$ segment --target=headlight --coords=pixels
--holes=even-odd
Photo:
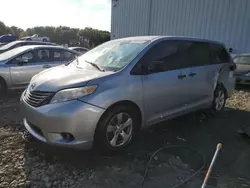
[[[98,86],[96,85],[92,86],[89,86],[77,88],[65,89],[58,92],[55,95],[51,100],[50,102],[51,104],[56,103],[63,102],[75,99],[88,95],[92,93],[96,90]]]
[[[249,71],[246,75],[245,73],[245,76],[250,76],[250,72]]]

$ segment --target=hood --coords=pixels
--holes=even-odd
[[[242,73],[242,74],[250,72],[250,65],[244,64],[236,64],[237,67],[235,73],[239,73],[238,74]]]
[[[88,81],[108,75],[115,73],[113,72],[103,72],[96,70],[90,70],[78,68],[74,65],[71,64],[67,66],[64,65],[51,68],[41,72],[33,77],[30,83],[34,85],[32,89],[35,90],[39,91],[56,92],[61,89],[77,87],[81,87],[86,85]]]

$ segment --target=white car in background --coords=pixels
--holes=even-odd
[[[39,36],[38,34],[34,34],[34,35],[21,38],[23,39],[21,40],[32,41],[38,41],[49,42],[50,40],[50,38],[45,36]]]

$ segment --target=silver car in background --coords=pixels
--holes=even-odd
[[[232,94],[235,83],[234,73],[235,65],[223,44],[205,40],[180,37],[146,36],[144,37],[133,37],[109,41],[89,51],[71,63],[53,68],[36,75],[21,96],[21,110],[25,127],[33,136],[42,141],[50,144],[76,148],[87,149],[91,148],[93,144],[101,149],[115,151],[126,147],[136,135],[137,131],[159,122],[201,109],[210,109],[215,113],[223,110],[227,97]]]
[[[82,47],[69,47],[69,49],[74,50],[82,54],[87,53],[85,52],[89,51],[89,49]]]
[[[46,42],[32,41],[14,41],[12,42],[11,42],[2,46],[0,46],[0,54],[12,49],[23,46],[34,45],[48,45],[57,46],[53,43]]]
[[[35,35],[23,37],[22,40],[31,41],[36,41],[49,42],[50,40],[50,38],[45,36],[41,36],[37,34],[33,34]]]
[[[21,89],[27,87],[32,77],[36,74],[46,69],[53,67],[57,65],[63,64],[73,60],[80,54],[77,52],[61,47],[52,46],[48,45],[33,45],[31,46],[26,46],[15,48],[0,54],[0,92],[2,96],[7,89]]]
[[[233,60],[236,64],[237,67],[235,72],[236,82],[238,84],[250,84],[250,54],[242,54],[234,57]]]

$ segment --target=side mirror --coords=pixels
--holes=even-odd
[[[18,66],[22,66],[26,63],[28,63],[28,59],[23,59],[21,58],[17,63]]]

